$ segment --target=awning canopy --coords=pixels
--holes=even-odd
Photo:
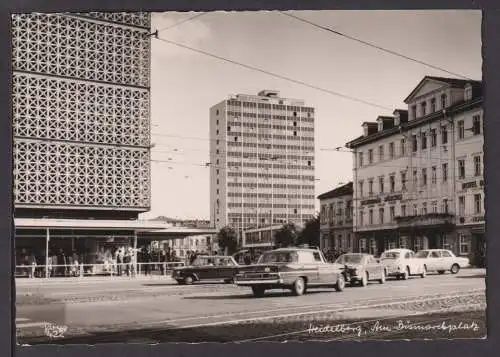
[[[155,221],[133,220],[106,220],[60,219],[36,218],[14,218],[15,228],[34,229],[44,229],[85,230],[125,230],[146,231],[163,229],[168,228],[172,225],[169,224]]]

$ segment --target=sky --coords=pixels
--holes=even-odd
[[[392,111],[350,100],[236,65],[152,38],[151,81],[152,159],[152,208],[143,218],[152,218],[160,215],[183,219],[209,219],[209,170],[205,165],[209,160],[209,107],[226,99],[231,94],[255,94],[263,89],[279,90],[282,97],[303,99],[307,105],[315,107],[315,154],[316,196],[352,180],[352,153],[331,151],[362,134],[361,122],[376,120],[378,115],[391,115]],[[158,29],[160,38],[194,48],[331,91],[389,108],[408,109],[402,102],[425,75],[453,76],[447,73],[398,57],[323,30],[274,11],[270,12],[211,12],[175,26],[198,13],[191,12],[152,13],[152,31]],[[481,80],[481,12],[466,10],[435,10],[431,11],[294,11],[290,13],[315,23],[473,79]]]

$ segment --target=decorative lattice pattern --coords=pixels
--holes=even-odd
[[[102,20],[120,23],[147,28],[149,29],[151,25],[151,18],[150,13],[140,12],[87,12],[85,13],[75,13],[75,15],[83,16],[97,19]]]
[[[149,94],[147,90],[129,87],[109,86],[87,82],[17,73],[13,77],[13,123],[15,136],[67,140],[94,143],[149,146],[150,142],[149,129]]]
[[[150,41],[149,30],[96,23],[75,17],[49,14],[15,14],[12,21],[13,57],[13,69],[19,71],[26,71],[121,84],[149,87],[150,49]],[[102,14],[102,16],[119,16],[111,14]]]
[[[16,140],[14,144],[14,195],[16,204],[98,206],[129,207],[150,207],[150,189],[149,185],[150,161],[148,149],[139,149],[78,145],[59,142],[20,140]]]

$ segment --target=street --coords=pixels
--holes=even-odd
[[[484,270],[467,268],[456,275],[438,275],[430,274],[425,278],[413,277],[406,281],[390,279],[385,284],[371,283],[366,287],[347,287],[342,293],[328,288],[310,289],[306,295],[294,297],[288,291],[272,290],[262,298],[254,298],[249,288],[242,288],[227,284],[197,284],[189,286],[180,286],[168,279],[159,277],[135,279],[118,278],[58,280],[17,280],[17,310],[16,321],[19,343],[79,343],[104,342],[174,342],[225,341],[311,339],[311,327],[323,326],[344,321],[380,324],[380,321],[394,322],[401,318],[410,316],[423,322],[421,314],[447,314],[446,320],[452,318],[454,313],[462,314],[460,320],[463,324],[475,322],[483,327],[460,332],[466,337],[482,337],[485,333],[485,308],[486,304]],[[63,337],[48,339],[46,325],[66,326]],[[360,338],[358,331],[336,328],[333,338]],[[332,334],[315,334],[314,338],[332,338]],[[375,329],[370,338],[376,338],[380,333],[371,325],[365,329]]]

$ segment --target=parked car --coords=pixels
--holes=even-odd
[[[401,249],[391,249],[384,252],[380,257],[380,261],[384,266],[386,270],[387,276],[393,276],[399,279],[407,280],[410,276],[419,275],[423,278],[426,276],[426,271],[422,259],[416,258],[415,254],[412,250],[399,248]]]
[[[343,274],[343,265],[328,263],[322,253],[319,249],[301,248],[294,247],[290,248],[281,248],[263,253],[257,264],[241,268],[235,277],[234,281],[236,285],[241,286],[251,287],[253,292],[254,296],[259,297],[263,296],[266,290],[277,289],[290,289],[294,295],[298,296],[303,294],[310,288],[325,286],[332,286],[338,291],[342,291],[345,286],[345,280]]]
[[[444,274],[448,270],[453,274],[457,274],[461,268],[469,267],[470,263],[469,258],[455,256],[452,251],[443,249],[428,249],[426,250],[421,250],[416,254],[416,258],[422,259],[427,271],[435,271],[440,274]]]
[[[363,253],[345,253],[338,257],[335,263],[345,266],[345,276],[347,281],[352,285],[358,284],[364,287],[368,284],[369,281],[378,281],[382,284],[385,283],[386,277],[386,271],[384,265],[381,263],[371,255]]]
[[[222,280],[227,283],[232,283],[234,275],[236,274],[240,265],[230,256],[218,256],[200,255],[193,261],[191,265],[174,269],[171,276],[180,284],[184,284],[188,285],[198,281],[209,280]]]

